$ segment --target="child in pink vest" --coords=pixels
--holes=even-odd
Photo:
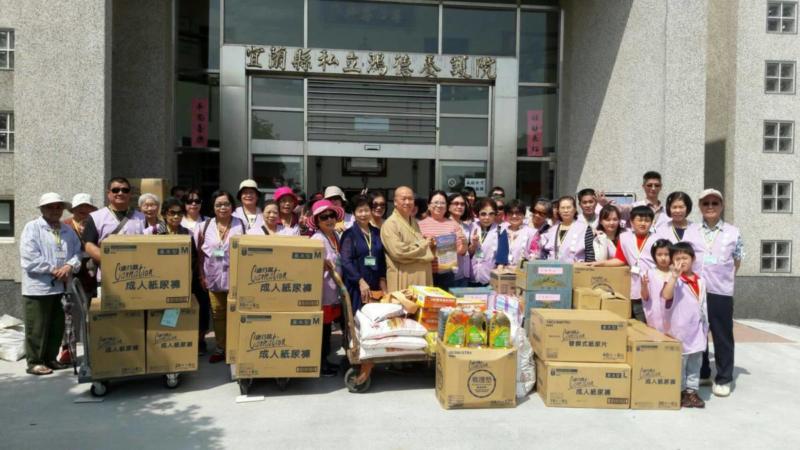
[[[642,304],[646,319],[648,325],[663,333],[665,332],[664,319],[664,303],[662,297],[662,291],[669,278],[671,261],[669,249],[671,245],[670,241],[665,239],[658,239],[652,246],[651,251],[651,255],[655,263],[655,268],[649,270],[642,274],[641,281],[641,288]]]
[[[672,264],[670,276],[661,294],[665,302],[665,319],[666,333],[682,343],[682,394],[681,403],[682,407],[704,408],[705,404],[698,394],[703,353],[707,345],[708,323],[705,282],[691,269],[696,256],[690,243],[679,242],[669,247]]]

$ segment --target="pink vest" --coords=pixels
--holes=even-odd
[[[259,208],[257,208],[257,212],[255,217],[255,221],[252,227],[250,225],[247,216],[253,216],[245,213],[243,207],[241,206],[236,208],[232,215],[240,219],[244,225],[245,231],[247,231],[252,228],[258,228],[264,225],[263,215],[263,211]]]
[[[669,277],[669,273],[664,273],[656,268],[647,271],[648,281],[647,285],[649,297],[648,301],[643,300],[643,307],[646,317],[647,325],[663,333],[666,331],[664,313],[665,303],[661,294],[664,287]]]
[[[556,260],[569,263],[580,262],[585,261],[585,236],[587,228],[586,224],[575,221],[571,226],[563,241],[559,242],[558,237],[560,226],[557,224],[551,227],[541,239],[541,245],[549,260]]]
[[[287,227],[282,224],[280,222],[277,226],[277,230],[276,236],[299,236],[299,226]],[[250,235],[265,236],[266,234],[261,226],[265,226],[265,225],[251,227],[245,234]]]
[[[335,280],[328,270],[325,270],[323,276],[322,305],[331,305],[340,303],[338,295],[338,289]],[[333,264],[337,272],[341,277],[342,273],[341,259],[340,255],[332,245],[329,239],[320,231],[316,231],[310,238],[315,239],[323,242],[325,250],[325,259]]]
[[[510,266],[518,265],[522,259],[530,260],[531,244],[532,240],[535,238],[536,232],[533,228],[522,225],[515,234],[510,230],[507,223],[503,223],[503,229],[507,231],[509,242],[509,258],[508,262]]]
[[[455,279],[459,280],[464,279],[469,279],[471,275],[471,258],[468,251],[464,255],[460,255],[457,257],[458,265],[458,269],[455,275]],[[464,222],[460,224],[461,227],[468,244],[473,230],[473,222]]]
[[[692,226],[692,222],[688,222],[687,228],[684,232],[684,239],[680,239],[677,234],[677,233],[673,228],[673,223],[671,219],[657,227],[656,231],[656,235],[658,239],[665,239],[669,241],[674,244],[680,241],[684,241],[686,237],[686,233],[688,232],[688,228]]]
[[[471,271],[471,278],[474,283],[487,284],[490,282],[490,273],[495,267],[495,258],[498,247],[498,243],[499,229],[496,224],[492,224],[483,242],[478,245],[478,248],[471,259],[472,270]],[[479,223],[475,223],[473,233],[478,233],[480,238],[481,229]]]
[[[650,234],[645,242],[641,252],[637,247],[637,242],[635,233],[631,232],[620,233],[619,242],[619,246],[621,246],[626,259],[631,267],[638,266],[640,275],[634,273],[635,269],[631,270],[631,299],[641,299],[641,282],[640,274],[645,272],[655,268],[655,263],[651,254],[651,248],[656,239],[655,234]]]
[[[683,354],[690,354],[706,350],[707,342],[708,327],[706,293],[706,284],[702,277],[699,281],[700,293],[699,299],[687,284],[681,279],[676,281],[673,300],[668,308],[664,305],[666,333],[682,342]]]
[[[89,214],[95,225],[98,235],[98,246],[116,229],[120,222],[117,217],[108,207],[104,207]],[[145,217],[140,211],[134,211],[131,217],[117,234],[124,235],[136,235],[144,234]],[[101,280],[101,269],[97,268],[96,278],[98,282]]]
[[[719,295],[734,296],[735,267],[733,255],[740,235],[739,229],[729,223],[719,222],[720,228],[714,241],[710,247],[706,244],[702,228],[702,223],[694,223],[685,231],[684,241],[690,242],[695,250],[696,258],[692,269],[706,281],[707,292]]]
[[[214,292],[224,292],[229,290],[230,246],[230,237],[244,234],[244,225],[240,219],[233,217],[230,226],[230,230],[223,241],[220,241],[215,218],[210,219],[207,229],[204,223],[196,226],[194,232],[196,245],[201,242],[200,234],[204,233],[202,240],[202,246],[197,250],[202,253],[203,261],[203,265],[202,269],[206,280],[208,290]],[[215,256],[215,250],[222,250],[222,256]]]

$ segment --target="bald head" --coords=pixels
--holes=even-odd
[[[414,203],[414,191],[409,187],[405,186],[401,186],[396,189],[394,195],[394,202],[395,208],[403,217],[407,219],[411,217],[413,213]]]

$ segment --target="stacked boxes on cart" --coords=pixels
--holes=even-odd
[[[231,239],[230,291],[227,303],[227,324],[226,359],[229,364],[235,364],[235,375],[239,378],[306,378],[319,376],[323,319],[322,306],[322,292],[324,249],[321,241],[306,238],[282,237],[236,236]]]
[[[112,235],[101,243],[101,296],[92,300],[89,310],[89,332],[88,351],[94,379],[104,379],[155,373],[173,373],[197,370],[198,318],[198,305],[191,293],[191,241],[189,236],[132,236]]]

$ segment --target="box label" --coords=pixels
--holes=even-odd
[[[489,370],[478,370],[470,374],[468,378],[467,385],[469,391],[474,397],[481,398],[485,398],[490,396],[494,393],[497,383],[495,376]]]
[[[561,267],[539,267],[537,271],[538,275],[563,275],[565,270]]]

